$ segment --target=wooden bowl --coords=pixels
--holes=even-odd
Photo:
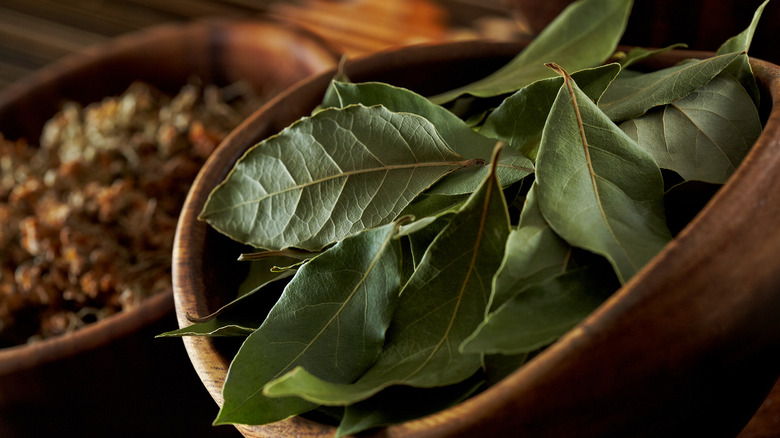
[[[44,122],[54,115],[66,100],[85,104],[123,93],[133,81],[143,81],[173,95],[192,78],[198,78],[205,84],[227,85],[239,80],[248,81],[258,93],[279,92],[308,76],[335,66],[339,56],[329,46],[310,34],[290,26],[266,22],[214,20],[174,25],[164,25],[122,37],[56,63],[10,87],[0,95],[0,131],[8,139],[25,138],[32,144],[37,144]],[[178,371],[171,365],[158,366],[170,357],[173,346],[163,340],[155,340],[153,336],[175,324],[172,290],[146,300],[134,310],[119,313],[71,333],[31,344],[0,349],[0,436],[12,436],[16,426],[28,431],[37,424],[20,425],[31,418],[47,416],[43,406],[52,406],[52,415],[69,411],[65,396],[72,399],[77,393],[81,404],[91,399],[81,394],[89,390],[91,377],[105,376],[101,413],[109,408],[108,397],[117,398],[117,388],[133,389],[133,394],[156,389],[142,384],[135,391],[133,384],[151,377],[147,375],[162,371],[167,378]],[[138,399],[118,405],[137,406],[130,411],[140,416]],[[175,404],[173,395],[161,398]],[[111,378],[104,367],[114,367]],[[145,362],[157,364],[144,369]],[[50,417],[46,425],[56,423]],[[24,406],[31,406],[26,416]],[[63,403],[54,410],[53,404]]]
[[[777,225],[780,208],[780,67],[755,59],[752,63],[764,93],[766,125],[763,133],[737,172],[695,219],[651,263],[588,318],[550,348],[492,388],[452,408],[421,419],[381,429],[374,437],[508,436],[600,437],[649,436],[733,436],[745,425],[768,392],[780,369],[780,229]],[[313,77],[276,98],[233,131],[204,166],[190,192],[179,222],[174,250],[174,295],[180,326],[190,325],[185,315],[206,315],[231,298],[243,274],[239,262],[234,262],[239,246],[196,219],[207,197],[247,148],[308,113],[319,103],[333,71]],[[347,63],[346,74],[354,81],[379,80],[412,89],[427,96],[488,74],[505,63],[522,48],[517,44],[474,41],[411,47],[364,57]],[[236,345],[235,340],[188,337],[183,340],[200,379],[219,405],[223,402],[221,388]],[[246,437],[332,436],[334,428],[299,417],[265,426],[237,426]],[[657,58],[656,66],[667,66],[687,57],[712,55],[692,52],[676,52]]]

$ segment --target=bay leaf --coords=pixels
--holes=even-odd
[[[170,337],[193,336],[224,337],[244,337],[248,336],[258,328],[260,323],[255,323],[255,321],[243,322],[237,322],[231,319],[226,320],[220,317],[216,317],[203,322],[194,323],[189,326],[163,333],[156,336],[158,338]]]
[[[577,86],[568,74],[557,66],[553,66],[566,78],[551,111],[543,133],[537,164],[535,191],[542,214],[554,231],[571,245],[602,255],[611,262],[621,282],[627,281],[671,240],[671,234],[666,225],[663,206],[663,182],[661,172],[653,158],[615,125]]]
[[[397,225],[391,224],[365,231],[344,239],[301,267],[261,326],[245,340],[230,366],[223,389],[224,402],[215,423],[263,424],[276,421],[308,411],[317,406],[296,397],[268,399],[261,390],[265,384],[297,366],[303,366],[336,382],[347,383],[357,378],[372,364],[381,350],[400,289],[400,244],[396,237]]]
[[[563,66],[571,72],[600,65],[612,55],[625,29],[633,2],[629,0],[580,0],[570,4],[521,52],[506,65],[488,77],[476,82],[430,98],[435,103],[446,103],[466,93],[484,98],[514,92],[538,80],[555,76],[544,65],[552,62]]]
[[[617,78],[605,92],[599,104],[599,108],[613,121],[619,122],[641,116],[651,108],[670,103],[687,95],[706,83],[719,74],[741,55],[736,52],[716,56],[701,60],[693,60],[663,69],[627,78]]]
[[[542,132],[548,115],[557,94],[563,82],[561,76],[537,81],[522,88],[506,99],[487,117],[480,131],[485,136],[506,142],[514,149],[531,158],[535,158]],[[621,70],[620,65],[616,63],[611,63],[597,68],[581,70],[572,74],[578,84],[582,84],[583,91],[592,99],[597,102]]]
[[[470,166],[458,169],[440,179],[429,189],[425,193],[431,195],[447,195],[454,196],[472,193],[478,189],[480,184],[487,176],[490,171],[490,166]],[[524,153],[513,150],[507,148],[501,155],[496,167],[497,176],[501,187],[507,187],[532,174],[534,170],[534,165]]]
[[[337,108],[341,107],[339,97],[334,85],[336,83],[350,83],[351,81],[345,71],[345,64],[348,59],[348,55],[342,55],[338,64],[336,72],[325,92],[321,104],[316,107],[313,113],[328,108]]]
[[[499,307],[496,311],[489,314],[473,335],[466,339],[460,347],[463,353],[514,354],[529,353],[551,344],[570,330],[598,307],[613,290],[594,271],[587,268],[579,268],[551,278],[544,282],[535,284],[513,296]]]
[[[552,230],[539,209],[534,184],[528,192],[526,203],[521,213],[519,224],[509,235],[503,261],[494,278],[488,311],[492,312],[513,296],[529,286],[565,272],[571,255],[571,247]]]
[[[678,48],[687,48],[687,44],[678,43],[658,49],[651,49],[640,47],[631,48],[623,57],[617,60],[624,70],[625,69],[639,62],[654,56],[671,51]]]
[[[486,376],[486,382],[489,387],[499,382],[511,374],[527,362],[533,357],[533,353],[521,353],[516,355],[493,354],[486,354],[484,357],[484,372]]]
[[[684,98],[650,112],[644,116],[621,123],[620,128],[652,155],[659,166],[676,172],[686,180],[694,180],[717,184],[724,184],[741,162],[760,134],[762,127],[759,115],[752,99],[736,79],[726,74],[722,74]]]
[[[733,77],[737,78],[750,95],[757,107],[759,105],[760,97],[760,92],[748,58],[749,49],[759,21],[765,7],[770,0],[765,0],[762,4],[758,6],[748,27],[739,34],[729,39],[718,48],[717,54],[723,54],[733,52],[744,52],[740,60],[727,68],[727,70]]]
[[[406,230],[401,229],[399,235],[405,235],[409,240],[415,270],[419,266],[427,250],[435,239],[445,229],[455,212],[444,212],[438,215],[426,217],[411,224]]]
[[[301,260],[295,258],[282,256],[274,256],[260,260],[248,261],[249,267],[249,271],[246,278],[239,286],[237,295],[239,299],[248,295],[254,293],[276,281],[287,278],[295,273],[291,271],[281,271],[273,269],[279,266],[288,266]]]
[[[187,316],[192,324],[185,327],[158,335],[158,337],[203,336],[217,337],[230,336],[239,336],[246,337],[259,327],[267,316],[268,311],[278,299],[283,286],[279,283],[293,275],[295,271],[283,271],[275,272],[271,269],[278,264],[285,264],[291,262],[295,258],[286,256],[272,255],[259,260],[249,262],[249,271],[246,278],[239,286],[236,298],[210,314],[202,317]],[[259,293],[262,288],[264,293]]]
[[[366,430],[412,420],[446,409],[459,403],[475,393],[484,386],[484,379],[480,374],[476,374],[465,381],[452,385],[434,388],[417,388],[405,386],[396,386],[387,388],[376,395],[366,400],[346,407],[344,416],[338,427],[336,436],[339,437],[356,434]]]
[[[473,129],[457,116],[440,105],[433,104],[430,100],[408,89],[378,82],[354,83],[347,83],[334,81],[331,85],[338,100],[338,107],[343,108],[350,105],[361,104],[368,107],[378,105],[382,105],[392,112],[403,113],[412,113],[423,117],[432,123],[447,145],[454,151],[465,158],[477,158],[489,161],[494,147],[495,141],[477,133]]]
[[[462,167],[478,164],[475,160],[466,160],[451,150],[436,131],[432,124],[422,117],[406,113],[394,113],[381,106],[371,107],[358,105],[339,109],[326,109],[301,120],[250,149],[236,164],[226,179],[213,190],[200,216],[214,228],[236,240],[259,248],[274,249],[293,247],[315,251],[352,234],[389,222],[418,195],[446,174]]]
[[[416,218],[421,218],[438,215],[445,212],[458,209],[468,198],[470,194],[452,195],[440,195],[423,193],[413,200],[399,215],[399,217],[406,216],[412,216]]]
[[[397,308],[387,335],[387,342],[376,363],[353,384],[341,384],[321,378],[303,366],[266,385],[264,393],[274,396],[296,396],[325,405],[348,405],[370,397],[387,387],[401,385],[427,388],[454,384],[465,380],[481,368],[481,354],[457,354],[458,345],[483,321],[493,276],[501,262],[510,225],[505,200],[494,171],[430,245],[418,267],[402,291]]]
[[[447,145],[460,155],[468,159],[482,159],[488,164],[496,141],[482,135],[454,114],[441,106],[433,103],[424,97],[410,90],[378,82],[360,83],[351,83],[333,82],[332,86],[341,107],[356,104],[361,104],[367,106],[382,105],[394,112],[415,114],[423,117],[432,123]],[[468,194],[476,190],[489,171],[489,166],[471,166],[456,171],[441,180],[428,190],[429,194],[451,195]],[[501,154],[498,175],[501,186],[508,186],[533,172],[533,163],[521,153],[508,150]]]

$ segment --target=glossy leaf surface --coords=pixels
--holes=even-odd
[[[390,224],[345,239],[301,267],[261,326],[247,338],[231,364],[223,390],[225,401],[215,423],[238,423],[259,424],[276,421],[310,410],[316,405],[294,397],[273,399],[266,397],[261,391],[265,384],[297,366],[303,366],[336,382],[348,383],[360,376],[375,359],[381,350],[400,288],[400,243],[395,237],[396,225]]]

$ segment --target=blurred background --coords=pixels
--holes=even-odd
[[[557,0],[290,0],[0,0],[0,89],[59,58],[123,34],[161,23],[178,22],[207,17],[269,17],[298,24],[316,32],[346,54],[356,55],[402,44],[469,38],[513,39],[535,34],[570,2]],[[658,46],[683,42],[693,49],[712,50],[727,38],[741,31],[749,22],[760,0],[690,0],[683,2],[668,0],[636,0],[624,42],[628,44]],[[780,50],[775,45],[772,24],[780,21],[780,5],[768,4],[751,50],[751,55],[773,61],[780,61]]]
[[[39,69],[61,58],[121,35],[164,23],[181,22],[213,17],[270,18],[300,26],[320,36],[336,50],[351,57],[408,44],[478,38],[506,40],[531,38],[570,2],[549,0],[202,0],[0,0],[0,92]],[[624,41],[627,45],[659,46],[685,42],[691,49],[712,50],[747,26],[761,0],[726,1],[722,0],[636,0]],[[181,406],[171,406],[167,412],[148,412],[122,392],[133,390],[118,383],[123,377],[111,375],[111,363],[106,364],[105,376],[84,384],[84,391],[106,391],[101,382],[112,382],[117,395],[116,412],[123,411],[137,417],[138,423],[156,423],[157,436],[240,436],[232,427],[211,428],[210,424],[217,411],[216,406],[198,380],[181,346],[180,362],[171,366],[181,369],[181,374],[162,391],[181,391]],[[73,405],[30,409],[20,406],[14,417],[31,426],[55,415],[78,417],[87,424],[103,422],[116,429],[114,436],[138,436],[140,429],[127,420],[127,415],[116,415],[122,420],[94,416],[79,409],[79,393],[73,393]],[[776,1],[767,6],[751,48],[751,55],[780,64],[780,52],[773,32],[780,19],[780,5]],[[762,424],[753,423],[740,438],[780,436],[779,398],[776,390],[762,407]],[[151,337],[164,330],[175,328],[175,318],[172,313],[166,325],[150,327],[143,335]],[[168,347],[179,340],[162,340]]]

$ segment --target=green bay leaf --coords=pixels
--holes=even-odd
[[[537,81],[521,89],[504,100],[486,119],[480,131],[485,136],[506,142],[514,149],[531,158],[536,156],[541,135],[548,115],[557,94],[563,82],[561,76]],[[572,76],[585,93],[592,99],[597,102],[608,87],[617,76],[621,69],[619,64],[613,63],[591,69],[586,69],[573,73]]]
[[[302,266],[288,285],[262,325],[245,340],[230,366],[223,390],[224,402],[215,423],[263,424],[276,421],[311,410],[317,405],[298,398],[267,398],[261,390],[265,384],[297,366],[303,366],[336,382],[348,383],[360,376],[374,361],[381,350],[400,289],[400,243],[396,236],[397,228],[394,223],[379,228],[365,231],[341,241]]]
[[[627,281],[671,240],[671,234],[666,225],[663,204],[663,182],[661,172],[653,158],[624,133],[584,94],[564,71],[559,70],[566,79],[551,110],[543,135],[537,162],[535,191],[542,214],[554,231],[571,245],[602,255],[611,262],[621,282]]]
[[[388,84],[376,82],[358,83],[347,83],[334,81],[331,85],[339,100],[339,107],[343,108],[350,105],[360,104],[366,106],[382,105],[391,111],[401,113],[412,113],[423,117],[432,123],[442,138],[453,151],[466,158],[477,158],[489,161],[496,141],[487,138],[476,132],[462,120],[442,106],[434,104],[426,98],[410,90]]]
[[[741,59],[728,67],[727,71],[740,81],[758,107],[760,96],[760,92],[756,80],[749,62],[748,53],[754,34],[763,11],[769,0],[765,0],[762,4],[758,6],[748,27],[739,34],[729,39],[719,47],[717,54],[723,54],[733,52],[745,52]]]
[[[407,113],[394,113],[381,106],[371,107],[357,105],[339,109],[327,109],[301,120],[250,149],[236,164],[226,179],[213,190],[200,216],[214,228],[236,240],[259,248],[276,249],[294,247],[310,250],[318,250],[349,235],[390,222],[419,194],[448,173],[479,162],[465,159],[450,149],[429,121],[420,116]]]
[[[618,60],[621,66],[625,69],[639,62],[657,55],[671,51],[678,48],[686,48],[687,45],[679,43],[657,49],[650,49],[639,47],[635,47],[629,50],[623,57]]]
[[[701,60],[692,60],[674,66],[644,74],[623,78],[616,79],[605,92],[599,104],[599,108],[613,121],[619,122],[641,116],[651,108],[670,103],[687,95],[714,78],[739,57],[741,53],[728,53]]]
[[[661,108],[650,112],[644,116],[623,123],[619,126],[644,149],[648,151],[662,168],[673,170],[686,180],[694,180],[723,185],[735,170],[761,133],[762,127],[758,112],[751,98],[737,80],[726,74],[721,74],[689,95]]]
[[[518,227],[511,232],[508,239],[503,261],[493,281],[493,289],[488,310],[492,312],[513,296],[532,285],[565,272],[571,255],[571,247],[553,231],[542,215],[537,202],[535,184],[528,192],[526,203],[522,210]]]
[[[262,324],[269,310],[277,300],[283,287],[281,281],[292,276],[295,271],[272,271],[273,266],[290,263],[298,259],[294,257],[275,255],[271,255],[260,260],[249,262],[249,271],[246,278],[239,286],[236,298],[209,315],[198,317],[187,315],[192,325],[158,335],[158,337],[185,336],[248,336]]]
[[[331,86],[338,98],[341,107],[356,104],[361,104],[366,106],[381,105],[394,112],[415,114],[423,117],[432,123],[445,142],[457,153],[467,159],[482,159],[488,164],[496,141],[477,132],[453,113],[410,90],[382,83],[373,82],[365,83],[353,83],[333,82]],[[469,194],[476,190],[490,170],[489,166],[472,166],[458,170],[447,176],[433,186],[427,193],[438,195],[452,195]],[[529,159],[519,152],[506,150],[501,154],[498,172],[499,180],[503,186],[508,186],[533,172],[533,165]]]
[[[276,396],[299,396],[311,401],[327,405],[346,405],[369,398],[383,389],[395,385],[422,387],[446,386],[460,382],[472,375],[481,367],[481,356],[477,354],[464,355],[457,352],[458,346],[483,320],[494,274],[501,262],[510,226],[506,203],[494,171],[480,188],[450,220],[448,224],[430,245],[414,273],[402,291],[398,306],[388,333],[386,346],[374,365],[353,384],[339,384],[320,377],[313,371],[300,367],[266,386],[265,394]]]
[[[244,337],[248,336],[256,330],[259,325],[252,321],[245,323],[236,322],[232,319],[225,320],[223,317],[216,317],[207,321],[193,324],[182,328],[166,332],[156,336],[157,338],[170,337],[193,336],[226,337]]]
[[[487,317],[474,334],[465,340],[461,347],[462,351],[468,353],[501,354],[509,355],[533,352],[552,343],[566,333],[599,306],[611,291],[595,272],[586,268],[579,268],[551,278],[544,282],[535,284],[513,296]]]
[[[571,71],[575,71],[600,65],[612,55],[624,32],[632,5],[632,0],[579,0],[571,4],[558,15],[527,47],[505,66],[486,78],[458,89],[432,97],[432,101],[439,103],[448,102],[464,94],[469,94],[480,97],[489,97],[514,92],[538,80],[555,76],[544,65],[553,61]]]

